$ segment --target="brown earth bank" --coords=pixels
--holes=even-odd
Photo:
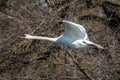
[[[0,80],[120,80],[120,0],[0,0]],[[84,26],[89,36],[90,40],[103,46],[106,49],[100,50],[102,49],[95,50],[97,49],[85,49],[75,50],[60,44],[55,44],[48,41],[34,40],[23,40],[18,37],[26,33],[28,34],[35,35],[52,37],[56,37],[60,35],[64,32],[64,26],[60,23],[63,19],[75,22],[80,24]]]

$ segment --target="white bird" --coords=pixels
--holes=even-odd
[[[103,49],[103,47],[90,41],[87,34],[85,29],[82,25],[74,23],[69,21],[63,20],[62,22],[65,27],[65,31],[61,36],[54,38],[45,37],[39,36],[34,36],[27,34],[23,34],[26,35],[20,38],[31,39],[46,40],[56,43],[59,43],[75,49],[86,48],[99,48]]]

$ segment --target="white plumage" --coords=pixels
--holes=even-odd
[[[33,39],[46,40],[57,43],[63,44],[67,46],[75,49],[86,48],[99,48],[103,49],[103,47],[90,41],[87,34],[85,29],[82,25],[74,23],[69,21],[63,20],[62,22],[65,27],[65,29],[64,33],[60,36],[56,38],[52,38],[39,36],[32,36],[28,34],[25,34],[25,36],[21,38],[29,39]]]

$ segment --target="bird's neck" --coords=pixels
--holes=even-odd
[[[56,42],[57,40],[57,38],[52,38],[39,36],[33,36],[27,39],[36,39],[41,40],[45,40],[53,42]]]

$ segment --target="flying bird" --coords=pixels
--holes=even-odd
[[[65,28],[65,30],[63,34],[58,37],[54,38],[39,36],[33,36],[28,34],[24,34],[24,36],[19,37],[21,38],[28,39],[32,39],[45,40],[50,41],[55,43],[59,43],[75,49],[90,48],[98,48],[103,49],[103,47],[102,46],[92,42],[89,40],[88,35],[85,29],[82,25],[68,21],[64,20],[62,22]]]

